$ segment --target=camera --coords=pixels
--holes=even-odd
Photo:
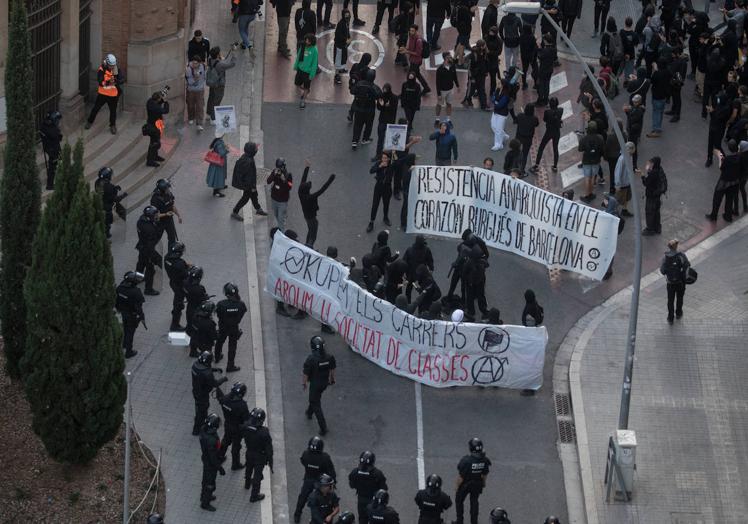
[[[169,85],[165,85],[160,91],[161,94],[163,98],[167,98],[166,97],[170,89],[170,87]]]

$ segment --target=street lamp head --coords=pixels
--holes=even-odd
[[[508,1],[502,5],[502,10],[506,13],[524,14],[533,15],[539,14],[541,11],[541,2],[512,1]]]

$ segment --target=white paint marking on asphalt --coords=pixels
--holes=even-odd
[[[576,183],[584,178],[581,169],[575,164],[570,167],[566,169],[561,172],[562,185],[564,189],[565,189]]]
[[[579,143],[577,134],[574,132],[570,132],[560,138],[559,143],[559,154],[562,155],[574,149],[576,149]]]
[[[558,105],[563,111],[562,120],[565,120],[570,117],[574,114],[572,105],[571,100],[568,100]]]
[[[550,80],[550,86],[549,93],[553,93],[568,86],[566,72],[562,71],[553,75]]]
[[[420,382],[415,382],[416,421],[417,427],[417,459],[418,481],[419,489],[425,489],[425,469],[424,456],[423,433],[422,399],[422,388]]]

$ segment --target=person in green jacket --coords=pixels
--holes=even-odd
[[[302,109],[305,108],[305,97],[309,94],[311,81],[316,75],[318,67],[318,51],[316,45],[316,38],[314,34],[305,35],[303,44],[298,51],[294,67],[296,74],[294,83],[301,91],[299,107]]]

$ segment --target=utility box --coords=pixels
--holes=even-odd
[[[635,431],[631,430],[617,430],[615,438],[616,453],[616,457],[621,473],[620,481],[617,477],[617,483],[616,495],[626,493],[627,497],[624,498],[630,498],[633,491],[634,477],[634,472],[636,468],[636,448],[637,444]],[[624,485],[620,486],[621,479]]]
[[[168,332],[168,340],[169,344],[176,346],[188,346],[190,342],[190,337],[184,332]]]

